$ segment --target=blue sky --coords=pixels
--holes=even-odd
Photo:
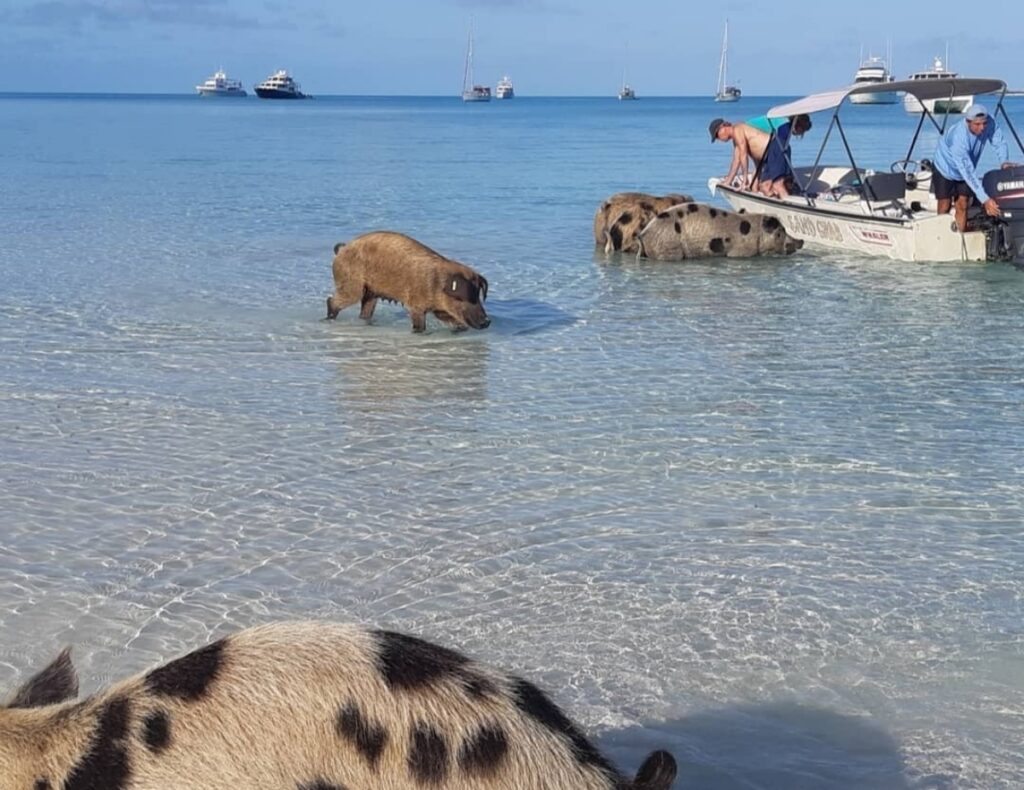
[[[474,19],[477,81],[493,86],[503,73],[510,73],[520,95],[614,95],[625,72],[640,96],[706,95],[714,89],[724,20],[730,20],[730,74],[748,95],[799,94],[847,84],[856,68],[861,46],[882,54],[891,36],[897,75],[927,67],[949,44],[951,67],[964,73],[1005,78],[1011,87],[1024,88],[1024,58],[1020,57],[1024,3],[970,3],[939,0],[914,4],[877,0],[838,3],[806,0],[695,2],[659,0],[631,3],[602,0],[161,0],[0,0],[0,63],[5,78],[0,90],[186,93],[221,65],[249,87],[277,68],[286,68],[313,94],[453,95],[460,89],[469,22]]]

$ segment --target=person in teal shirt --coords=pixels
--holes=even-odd
[[[790,142],[793,135],[800,137],[811,128],[812,124],[809,115],[801,114],[787,118],[769,118],[765,115],[749,119],[746,123],[755,128],[774,135],[768,145],[760,173],[758,189],[765,195],[784,198],[789,196],[792,177]]]

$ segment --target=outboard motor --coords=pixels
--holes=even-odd
[[[995,200],[1001,211],[1001,217],[986,225],[988,257],[997,260],[1012,261],[1015,265],[1024,265],[1024,165],[1011,168],[994,170],[986,173],[983,179],[983,186],[987,194]]]

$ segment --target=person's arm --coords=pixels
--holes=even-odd
[[[733,156],[729,171],[725,178],[726,185],[732,185],[733,180],[740,171],[744,177],[744,183],[747,172],[746,164],[747,156],[747,147],[745,138],[740,133],[734,133],[733,144]]]
[[[988,203],[989,197],[985,191],[976,171],[975,165],[971,158],[967,134],[960,134],[949,140],[950,158],[963,179],[982,204]]]
[[[1002,132],[1001,128],[994,126],[991,136],[990,142],[994,149],[1001,166],[1007,166],[1009,157],[1009,148],[1005,137]]]

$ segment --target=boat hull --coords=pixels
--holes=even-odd
[[[860,204],[830,207],[821,199],[811,206],[797,198],[784,201],[721,185],[716,178],[708,182],[713,194],[717,191],[734,209],[776,216],[791,236],[803,240],[807,250],[855,252],[866,256],[905,261],[986,261],[986,245],[984,232],[970,232],[961,234],[954,229],[951,216],[930,214],[921,218],[893,217],[864,214]]]
[[[862,94],[856,94],[849,97],[849,101],[854,104],[895,104],[897,100],[897,96],[892,93],[864,93]]]
[[[908,113],[919,114],[923,112],[922,105],[927,108],[929,113],[934,115],[953,114],[962,114],[973,102],[974,97],[970,95],[961,95],[940,99],[928,99],[923,102],[910,94],[904,94],[903,101],[904,108]]]
[[[307,97],[300,92],[295,92],[256,87],[255,90],[257,97],[264,99],[303,99]]]
[[[239,98],[243,98],[247,96],[247,92],[244,90],[218,90],[198,89],[199,96],[213,98],[229,98],[234,97]]]

